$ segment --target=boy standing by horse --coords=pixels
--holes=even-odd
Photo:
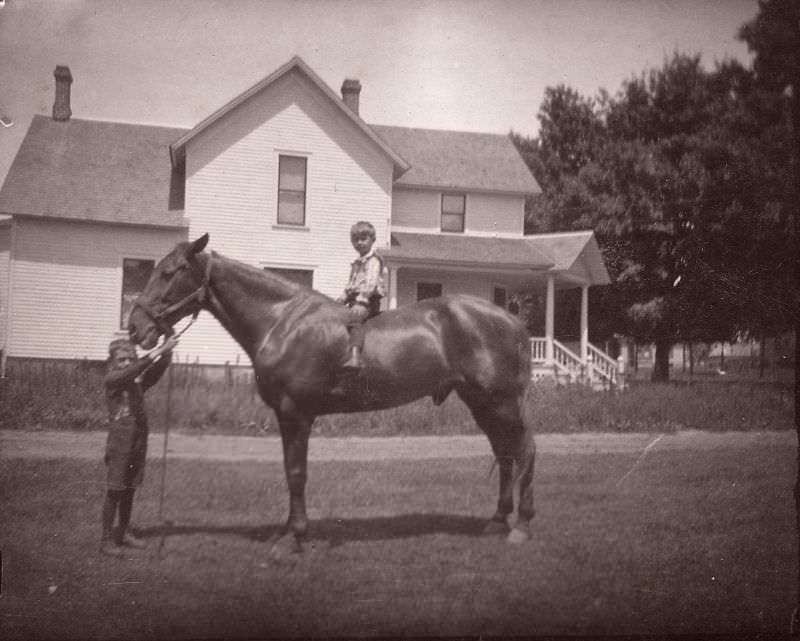
[[[336,299],[350,309],[351,318],[348,323],[349,339],[349,357],[342,367],[347,372],[357,372],[364,366],[361,360],[365,331],[362,323],[380,312],[380,302],[385,293],[383,278],[383,262],[373,249],[377,234],[374,227],[370,222],[360,221],[351,227],[351,243],[359,255],[352,263],[349,280],[342,296]]]
[[[135,489],[140,486],[143,478],[149,429],[144,405],[144,392],[158,381],[170,363],[172,351],[177,343],[176,339],[170,337],[160,346],[141,358],[137,358],[135,346],[127,339],[115,339],[109,345],[108,371],[104,379],[105,393],[109,414],[109,429],[106,446],[105,461],[107,468],[107,491],[102,510],[102,526],[101,553],[112,556],[120,556],[124,553],[122,547],[144,548],[144,542],[127,531],[130,521]],[[119,527],[114,537],[113,525],[117,513]]]

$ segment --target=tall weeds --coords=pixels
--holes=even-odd
[[[580,386],[555,387],[550,384],[535,385],[529,399],[536,432],[669,432],[682,429],[731,430],[770,430],[789,429],[794,421],[791,388],[748,382],[721,383],[708,381],[690,385],[637,383],[624,393],[595,392]],[[226,368],[210,372],[195,364],[174,364],[161,381],[146,394],[151,430],[162,431],[167,420],[172,431],[250,435],[277,434],[276,418],[257,396],[251,369]],[[48,363],[43,362],[11,363],[7,378],[0,381],[0,429],[81,431],[105,429],[106,412],[102,381],[104,370],[101,364],[86,362]],[[438,408],[428,399],[385,411],[319,417],[314,432],[325,435],[389,435],[466,434],[478,431],[466,407],[454,395]]]

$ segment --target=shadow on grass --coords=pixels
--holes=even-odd
[[[385,517],[311,520],[309,524],[309,537],[311,541],[325,541],[334,546],[350,542],[402,539],[434,534],[444,534],[475,537],[481,536],[487,520],[469,516],[438,514],[411,514]],[[261,542],[274,540],[285,532],[284,524],[272,524],[260,526],[236,526],[193,524],[176,524],[168,521],[161,525],[140,529],[136,532],[143,538],[162,538],[196,535],[230,535]]]

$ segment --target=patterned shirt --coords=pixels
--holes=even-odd
[[[352,263],[349,280],[344,293],[345,301],[351,304],[357,303],[366,305],[370,305],[371,301],[382,298],[385,294],[385,288],[383,278],[383,262],[372,248],[366,255],[357,257]]]

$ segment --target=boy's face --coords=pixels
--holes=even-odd
[[[123,369],[132,363],[136,359],[135,353],[127,349],[119,349],[111,356],[111,365],[112,369]]]
[[[367,232],[359,232],[351,235],[351,243],[360,256],[366,255],[370,250],[374,242],[374,238]]]

